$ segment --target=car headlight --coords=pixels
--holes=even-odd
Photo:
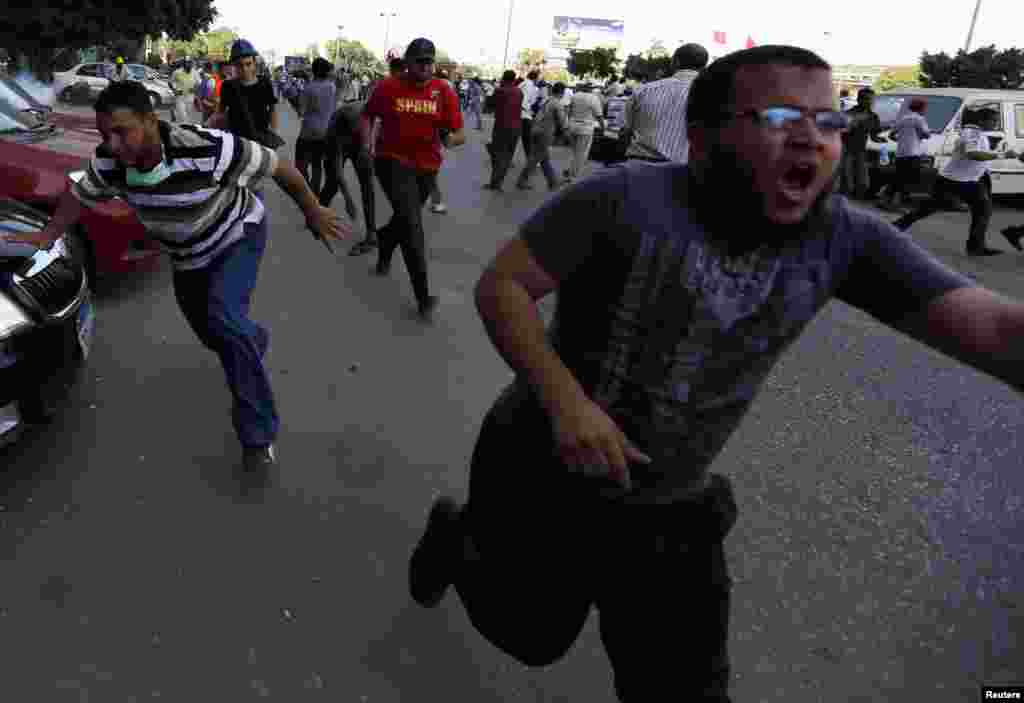
[[[76,170],[68,173],[67,176],[72,182],[76,183],[80,182],[82,178],[86,175],[84,170]]]

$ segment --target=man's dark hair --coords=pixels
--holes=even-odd
[[[331,63],[322,57],[317,57],[312,64],[312,70],[314,78],[319,79],[325,78],[330,74],[332,66]]]
[[[552,87],[551,91],[553,95],[561,95],[565,93],[566,87],[564,83],[560,82],[556,82]]]
[[[506,70],[502,75],[502,81],[505,82],[516,81],[516,75],[515,71],[511,70]]]
[[[862,97],[869,96],[875,96],[875,91],[870,88],[863,88],[858,91],[857,97],[859,101]]]
[[[849,89],[845,88],[840,90],[840,97],[849,97],[850,93]]]
[[[134,81],[124,81],[120,82],[112,82],[100,93],[94,106],[95,112],[109,115],[116,109],[127,108],[137,114],[142,115],[153,113],[154,109],[150,96],[145,87],[141,83]]]
[[[389,63],[389,70],[393,72],[398,72],[404,70],[405,66],[405,61],[401,58],[396,57],[391,59]]]
[[[527,74],[527,78],[534,81],[538,79],[540,75],[539,71],[537,70],[532,70]]]
[[[734,92],[736,75],[743,67],[767,65],[788,66],[811,69],[831,70],[831,66],[815,53],[799,47],[776,45],[764,45],[735,52],[715,61],[694,80],[687,99],[687,123],[720,124],[723,111],[727,113],[735,102]]]
[[[707,65],[709,58],[708,52],[702,45],[691,43],[679,47],[674,53],[672,63],[675,70],[701,70]]]

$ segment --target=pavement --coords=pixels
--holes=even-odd
[[[101,282],[94,349],[85,375],[61,417],[0,457],[0,657],[0,701],[293,701],[533,703],[564,701],[612,702],[611,677],[593,618],[564,661],[533,671],[500,654],[474,631],[454,594],[432,612],[414,606],[406,590],[406,561],[435,495],[466,496],[468,458],[484,412],[511,375],[487,340],[472,303],[472,286],[499,244],[547,196],[546,190],[486,192],[485,134],[470,129],[468,145],[448,153],[441,180],[449,215],[426,214],[431,283],[442,303],[432,326],[418,322],[408,279],[399,256],[389,279],[372,276],[373,257],[330,256],[305,230],[300,212],[275,185],[266,190],[272,233],[255,298],[254,316],[272,331],[268,359],[283,420],[278,467],[263,485],[241,479],[223,376],[215,357],[198,344],[175,305],[168,270]],[[980,681],[1024,681],[1024,593],[1020,397],[1004,385],[916,344],[841,303],[830,304],[780,363],[714,469],[733,478],[742,514],[726,545],[735,584],[731,636],[734,701],[914,701],[948,703],[977,700]],[[1024,254],[969,261],[962,253],[968,215],[945,212],[915,226],[913,236],[941,259],[1000,292],[1024,300]],[[991,232],[1024,220],[1024,211],[1003,206],[994,215]],[[290,157],[298,120],[286,105],[281,129]],[[555,150],[559,172],[569,151]],[[687,633],[669,632],[664,647]]]

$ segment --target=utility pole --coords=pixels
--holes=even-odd
[[[386,26],[385,39],[383,53],[384,58],[386,59],[387,52],[389,48],[390,32],[390,23],[392,18],[399,14],[395,12],[381,12],[380,16],[386,18]]]
[[[344,25],[338,25],[338,37],[336,45],[334,65],[335,64],[336,69],[339,65],[340,51],[340,46]]]
[[[965,53],[969,52],[969,48],[971,44],[981,4],[981,0],[976,0],[976,3],[969,31],[964,48]]]
[[[510,0],[507,27],[506,41],[503,65],[503,71],[508,68],[508,56],[513,12],[514,4],[514,0]]]

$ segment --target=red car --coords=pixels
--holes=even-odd
[[[12,198],[48,212],[53,211],[61,194],[70,187],[71,179],[80,176],[101,140],[93,115],[72,115],[43,110],[0,84],[0,197]],[[156,268],[160,255],[158,245],[148,238],[132,209],[119,198],[96,207],[86,209],[78,227],[87,251],[87,266],[90,277]]]

